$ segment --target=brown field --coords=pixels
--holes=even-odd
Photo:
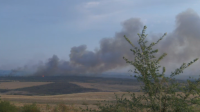
[[[97,108],[96,104],[100,101],[108,100],[110,101],[115,100],[115,97],[114,92],[89,92],[87,93],[80,93],[68,94],[60,95],[42,96],[34,96],[16,95],[0,95],[2,100],[6,100],[10,101],[16,105],[17,106],[22,106],[25,104],[30,104],[34,102],[42,109],[40,110],[45,110],[47,104],[48,104],[52,107],[54,107],[57,105],[55,104],[64,103],[69,106],[72,105],[77,108],[81,107],[84,108],[85,108],[87,104],[90,108]],[[127,92],[116,92],[117,95],[127,94]]]
[[[109,100],[113,100],[115,99],[114,92],[89,92],[87,93],[79,93],[69,94],[59,95],[43,96],[33,96],[17,95],[1,95],[1,99],[6,100],[17,102],[28,103],[37,102],[35,103],[55,104],[61,102],[65,102],[67,104],[81,104],[85,101],[90,104],[95,103],[97,101]],[[117,92],[118,95],[128,92]]]
[[[28,87],[37,86],[48,84],[52,83],[54,82],[23,82],[16,81],[12,82],[0,82],[0,89],[16,89]]]
[[[118,84],[112,84],[94,83],[73,82],[69,82],[78,85],[85,88],[92,88],[100,90],[104,92],[97,92],[77,93],[70,94],[56,95],[40,96],[32,95],[34,96],[20,95],[9,95],[9,91],[5,94],[0,94],[2,100],[6,100],[10,101],[16,105],[17,106],[22,106],[25,104],[37,103],[37,105],[42,109],[40,110],[45,110],[42,112],[46,112],[45,109],[47,104],[49,104],[52,108],[56,106],[56,105],[60,103],[64,103],[69,106],[72,105],[76,108],[83,107],[81,108],[85,108],[87,106],[86,105],[92,108],[97,108],[96,104],[100,101],[108,100],[110,101],[115,100],[115,97],[114,92],[119,95],[126,94],[128,93],[126,92],[120,92],[123,91],[134,89],[134,90],[139,89],[139,86],[122,85]],[[53,82],[21,82],[17,81],[13,82],[14,81],[10,82],[1,82],[0,85],[0,89],[15,89],[27,87],[43,85],[48,84]],[[111,92],[105,92],[107,91],[113,91]]]
[[[77,109],[79,109],[79,107],[86,108],[87,105],[90,108],[97,109],[96,103],[97,105],[98,101],[105,101],[103,100],[110,101],[114,101],[115,99],[115,97],[114,92],[89,92],[87,93],[80,93],[68,94],[60,95],[42,96],[34,96],[16,95],[1,95],[1,99],[10,101],[17,106],[22,106],[25,104],[31,104],[34,102],[35,102],[42,112],[47,112],[46,109],[47,104],[52,108],[56,106],[57,104],[62,103],[66,104],[68,106],[72,106]],[[118,96],[122,96],[120,95],[125,94],[125,97],[127,97],[128,93],[126,92],[115,92]],[[133,92],[137,95],[135,96],[144,94],[141,92],[140,92]]]
[[[110,83],[103,82],[104,80],[101,82],[91,80],[82,82],[77,80],[78,81],[70,81],[68,82],[79,86],[80,86],[84,88],[88,88],[97,89],[101,91],[102,92],[95,92],[75,93],[70,94],[50,95],[45,95],[41,96],[37,95],[9,95],[9,92],[5,93],[0,93],[1,98],[0,99],[10,101],[17,106],[22,106],[25,104],[29,104],[36,103],[38,107],[43,111],[40,112],[51,112],[49,111],[46,110],[47,104],[50,106],[51,110],[60,103],[63,103],[73,108],[77,108],[78,109],[79,107],[86,108],[87,105],[90,108],[97,109],[96,103],[97,104],[99,100],[100,102],[105,100],[108,101],[113,101],[116,99],[114,93],[115,93],[119,96],[123,95],[124,93],[126,98],[128,94],[128,93],[124,91],[129,91],[133,90],[134,91],[138,91],[140,88],[141,84],[137,83],[130,84]],[[27,82],[12,81],[8,82],[0,82],[0,89],[8,89],[12,90],[21,88],[37,86],[44,85],[52,83],[55,84],[54,82]],[[141,95],[144,93],[140,92],[133,92],[137,95]],[[52,85],[48,87],[53,88]],[[59,86],[55,86],[54,88],[56,88]],[[76,112],[74,111],[68,111],[71,112]],[[39,88],[34,88],[37,89]]]

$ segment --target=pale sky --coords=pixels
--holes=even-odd
[[[0,0],[0,70],[7,70],[12,69],[26,65],[33,65],[42,62],[47,62],[54,54],[61,60],[70,61],[70,52],[73,47],[77,47],[85,44],[87,51],[95,52],[95,49],[101,49],[100,43],[103,38],[112,38],[116,37],[116,33],[119,33],[123,31],[123,23],[132,18],[139,18],[143,25],[147,25],[147,34],[151,35],[164,34],[165,32],[172,33],[176,27],[176,16],[181,13],[189,9],[193,10],[196,14],[200,15],[200,0]]]

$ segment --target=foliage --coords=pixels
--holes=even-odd
[[[8,101],[0,101],[0,112],[18,112],[18,108],[14,105],[12,104]]]
[[[88,105],[88,103],[84,101],[83,100],[82,105]]]
[[[51,109],[49,104],[46,104],[46,110],[49,111]]]
[[[41,112],[39,108],[37,107],[36,103],[34,103],[30,105],[25,105],[22,107],[22,111],[20,112]]]
[[[77,112],[78,110],[72,106],[68,106],[63,103],[58,104],[55,108],[54,106],[53,112]]]
[[[17,107],[9,102],[10,101],[1,101],[0,104],[0,112],[41,112],[40,108],[35,104],[37,103],[27,104],[26,104],[21,107]],[[46,107],[46,111],[44,112],[79,112],[79,110],[72,105],[70,106],[68,106],[63,103],[59,103],[58,105],[53,108],[49,105],[47,103]]]
[[[145,40],[147,36],[145,33],[146,27],[145,25],[143,31],[142,29],[142,34],[138,34],[139,38],[138,42],[141,48],[138,48],[132,44],[132,43],[125,35],[124,38],[132,45],[133,49],[129,49],[135,54],[134,61],[130,61],[124,57],[123,58],[128,64],[133,65],[135,69],[134,71],[137,75],[133,76],[139,81],[142,81],[145,85],[140,87],[144,94],[142,95],[136,96],[135,93],[130,93],[130,99],[123,96],[120,98],[116,96],[116,102],[110,103],[103,105],[98,105],[99,110],[86,109],[82,111],[99,112],[137,112],[141,111],[156,112],[194,112],[194,106],[198,106],[200,103],[200,90],[199,86],[200,80],[192,81],[188,79],[186,84],[183,86],[176,81],[174,77],[180,74],[185,69],[198,60],[198,58],[194,59],[194,60],[187,64],[183,63],[180,68],[178,68],[173,72],[171,73],[170,77],[165,77],[165,67],[162,68],[162,73],[159,73],[159,67],[160,69],[159,63],[167,54],[165,53],[158,58],[156,58],[153,54],[158,52],[158,49],[152,51],[152,47],[156,45],[161,40],[166,36],[166,32],[156,43],[152,42],[148,47],[145,43],[149,42]],[[177,91],[182,92],[182,94],[177,92]]]

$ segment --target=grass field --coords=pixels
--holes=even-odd
[[[25,104],[30,104],[34,102],[42,109],[40,110],[44,110],[44,112],[46,112],[45,109],[47,104],[51,106],[52,108],[56,106],[57,104],[62,103],[66,104],[68,106],[72,106],[78,109],[79,107],[86,108],[86,106],[91,107],[89,108],[97,109],[96,103],[97,105],[98,101],[105,101],[103,100],[110,101],[114,101],[115,99],[115,97],[114,92],[87,92],[89,93],[79,93],[69,94],[59,95],[41,96],[34,96],[16,95],[1,95],[1,99],[3,100],[7,100],[12,102],[13,103],[17,106],[22,106]],[[118,95],[127,94],[127,92],[115,92]],[[136,92],[136,95],[143,94],[140,92]]]
[[[16,95],[1,95],[1,99],[10,101],[15,105],[19,107],[25,105],[23,104],[27,104],[36,103],[42,112],[50,112],[46,110],[47,104],[48,104],[51,109],[52,109],[58,105],[60,103],[62,103],[68,106],[68,107],[72,107],[76,109],[79,109],[79,107],[86,108],[87,105],[90,108],[97,109],[96,103],[97,105],[98,101],[105,101],[103,100],[110,101],[114,101],[115,99],[114,92],[87,92],[89,93],[78,93],[59,95],[41,96],[34,96]],[[126,95],[129,93],[125,92],[115,92],[118,96],[121,96],[122,94],[126,94],[125,97],[129,97]],[[133,92],[137,95],[135,96],[144,94],[141,92],[140,92]],[[199,110],[199,108],[196,109]]]
[[[111,100],[109,101],[115,100],[114,92],[115,92],[120,95],[124,93],[126,93],[126,91],[138,91],[139,87],[133,80],[116,79],[102,78],[78,77],[68,77],[62,78],[64,77],[57,78],[59,77],[53,78],[49,77],[45,78],[37,77],[30,78],[24,77],[19,78],[19,77],[14,78],[12,77],[8,78],[4,77],[0,82],[0,89],[5,89],[8,91],[0,93],[1,99],[10,101],[16,105],[17,106],[22,106],[25,104],[30,104],[35,102],[44,112],[46,112],[45,110],[47,103],[51,108],[55,107],[58,103],[63,103],[69,106],[72,105],[76,108],[81,107],[85,109],[86,105],[92,108],[97,108],[96,104],[100,101],[107,100]],[[52,95],[48,93],[52,92],[59,95]],[[68,93],[71,92],[70,94],[66,94],[67,93]],[[33,94],[33,93],[37,93],[38,94]],[[42,93],[44,94],[39,94]]]
[[[0,82],[0,89],[4,89],[8,90],[5,92],[1,92],[0,95],[2,100],[6,100],[10,101],[17,106],[22,106],[25,104],[29,104],[36,103],[42,112],[49,112],[51,111],[47,111],[47,103],[49,107],[49,108],[53,109],[55,107],[60,103],[62,103],[66,105],[70,108],[76,108],[78,109],[79,107],[86,108],[86,105],[87,106],[94,109],[97,108],[96,104],[100,101],[105,101],[103,100],[111,101],[115,100],[115,96],[114,93],[116,93],[119,97],[123,94],[128,94],[127,91],[131,91],[136,93],[136,95],[140,95],[144,93],[140,92],[137,91],[139,91],[142,84],[133,79],[129,80],[120,79],[88,78],[83,77],[79,78],[75,77],[55,78],[51,78],[41,79],[41,77],[35,78],[15,78],[11,77],[11,79],[7,78],[7,80],[4,76],[4,80],[6,80],[6,82],[2,80]],[[48,93],[51,92],[51,94]],[[18,95],[15,94],[17,93]],[[70,111],[73,112],[75,111]]]
[[[48,84],[53,83],[51,82],[24,82],[15,81],[11,82],[0,82],[0,89],[16,89],[28,87],[37,86]]]

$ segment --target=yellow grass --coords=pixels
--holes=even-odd
[[[20,88],[29,87],[43,85],[52,83],[54,82],[19,82],[15,81],[17,82],[0,82],[0,89],[16,89]]]
[[[37,103],[38,107],[43,111],[41,112],[49,112],[47,111],[46,110],[46,106],[48,103],[51,108],[52,109],[58,104],[62,102],[68,106],[68,107],[72,108],[73,105],[73,108],[80,108],[78,107],[86,108],[86,104],[89,108],[97,109],[97,105],[96,107],[97,101],[102,101],[104,100],[111,101],[115,100],[114,92],[89,92],[87,93],[82,93],[68,94],[60,95],[42,96],[34,96],[16,95],[0,95],[2,100],[6,100],[10,101],[16,105],[17,106],[22,106],[25,104],[30,104],[34,102]],[[115,93],[119,96],[123,94],[125,94],[126,97],[128,93],[126,92],[117,92]],[[141,92],[133,92],[137,95],[136,96],[144,94]],[[181,94],[183,93],[177,92]],[[198,108],[197,110],[199,110]]]
[[[42,111],[43,112],[47,112],[46,109],[46,105],[49,104],[52,110],[57,104],[61,103],[65,103],[66,105],[71,107],[72,106],[75,108],[80,108],[78,107],[86,108],[86,104],[89,108],[97,109],[97,105],[96,107],[97,101],[109,100],[110,101],[115,100],[114,92],[89,92],[87,93],[82,93],[68,94],[60,95],[42,96],[34,96],[16,95],[0,95],[2,100],[6,100],[10,101],[17,106],[22,106],[25,104],[32,104],[34,101],[39,106]],[[120,95],[126,93],[127,95],[127,92],[118,92],[116,93]]]
[[[82,104],[83,101],[88,101],[93,102],[107,100],[113,100],[115,99],[114,92],[90,92],[86,93],[79,93],[69,94],[59,95],[43,96],[33,96],[17,95],[0,95],[1,97],[1,99],[5,100],[21,102],[28,103],[32,102],[45,103],[52,103],[65,102],[69,104]],[[121,94],[126,93],[128,92],[117,92],[117,94]]]

